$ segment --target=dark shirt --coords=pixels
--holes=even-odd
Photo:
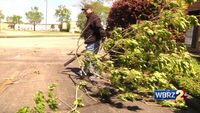
[[[92,13],[87,16],[87,21],[85,25],[84,32],[83,30],[82,36],[84,37],[85,41],[86,44],[93,43],[100,40],[104,38],[106,34],[104,29],[103,28],[102,23],[101,25],[101,21],[99,17],[100,16],[95,15],[97,14]]]

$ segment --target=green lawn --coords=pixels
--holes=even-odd
[[[4,37],[15,36],[21,37],[19,36],[59,36],[74,35],[80,35],[77,33],[74,34],[69,32],[65,32],[51,31],[22,31],[8,30],[3,30],[1,31],[0,32],[0,37]]]

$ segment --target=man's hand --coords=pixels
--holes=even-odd
[[[101,41],[102,39],[102,44],[106,39],[106,37],[102,37]]]

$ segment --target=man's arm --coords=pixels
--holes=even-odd
[[[97,19],[95,21],[95,25],[96,27],[99,31],[101,38],[104,38],[106,35],[106,33],[101,23],[101,21],[99,17],[97,17]]]

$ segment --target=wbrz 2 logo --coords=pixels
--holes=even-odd
[[[186,99],[186,97],[187,95],[185,90],[157,90],[154,92],[154,96],[155,100],[181,100]]]

